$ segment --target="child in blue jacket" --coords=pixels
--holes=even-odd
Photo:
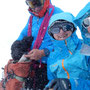
[[[53,52],[51,52],[47,62],[47,73],[49,82],[45,89],[46,90],[53,88],[53,90],[71,90],[69,89],[76,90],[89,90],[90,88],[90,56],[87,56],[80,53],[80,50],[83,43],[83,41],[78,38],[76,34],[76,25],[73,20],[74,20],[74,16],[72,14],[63,12],[64,13],[57,14],[55,15],[50,19],[49,30],[48,32],[51,37],[54,47],[54,48]]]

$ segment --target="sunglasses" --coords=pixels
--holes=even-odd
[[[74,25],[70,23],[66,22],[62,22],[64,23],[56,23],[52,25],[49,29],[52,34],[58,34],[59,33],[61,29],[65,32],[68,31],[72,31],[73,33],[74,29]]]
[[[31,8],[34,9],[36,7],[44,5],[44,0],[26,0],[26,4]]]
[[[82,25],[85,26],[83,27],[87,29],[90,25],[90,16],[84,19]]]

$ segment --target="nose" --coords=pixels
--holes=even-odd
[[[62,30],[64,29],[60,29],[59,35],[62,36],[66,33]]]

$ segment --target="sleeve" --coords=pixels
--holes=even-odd
[[[90,90],[90,80],[77,79],[70,79],[71,86],[71,90]]]
[[[49,81],[47,85],[44,87],[48,87],[51,82],[54,78],[51,72],[50,71],[50,70],[47,65],[47,77]]]
[[[53,80],[54,78],[53,74],[51,72],[49,67],[47,65],[47,76],[49,81]]]
[[[49,81],[47,85],[45,86],[48,87],[50,83],[54,78],[53,74],[50,70],[49,65],[50,67],[50,60],[53,60],[50,58],[48,58],[47,65],[47,77]]]

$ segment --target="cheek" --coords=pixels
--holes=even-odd
[[[58,38],[57,34],[55,34],[53,35],[56,40],[58,39]]]
[[[88,28],[88,32],[90,33],[90,25]]]
[[[68,34],[70,37],[72,33],[72,31],[69,31]]]

